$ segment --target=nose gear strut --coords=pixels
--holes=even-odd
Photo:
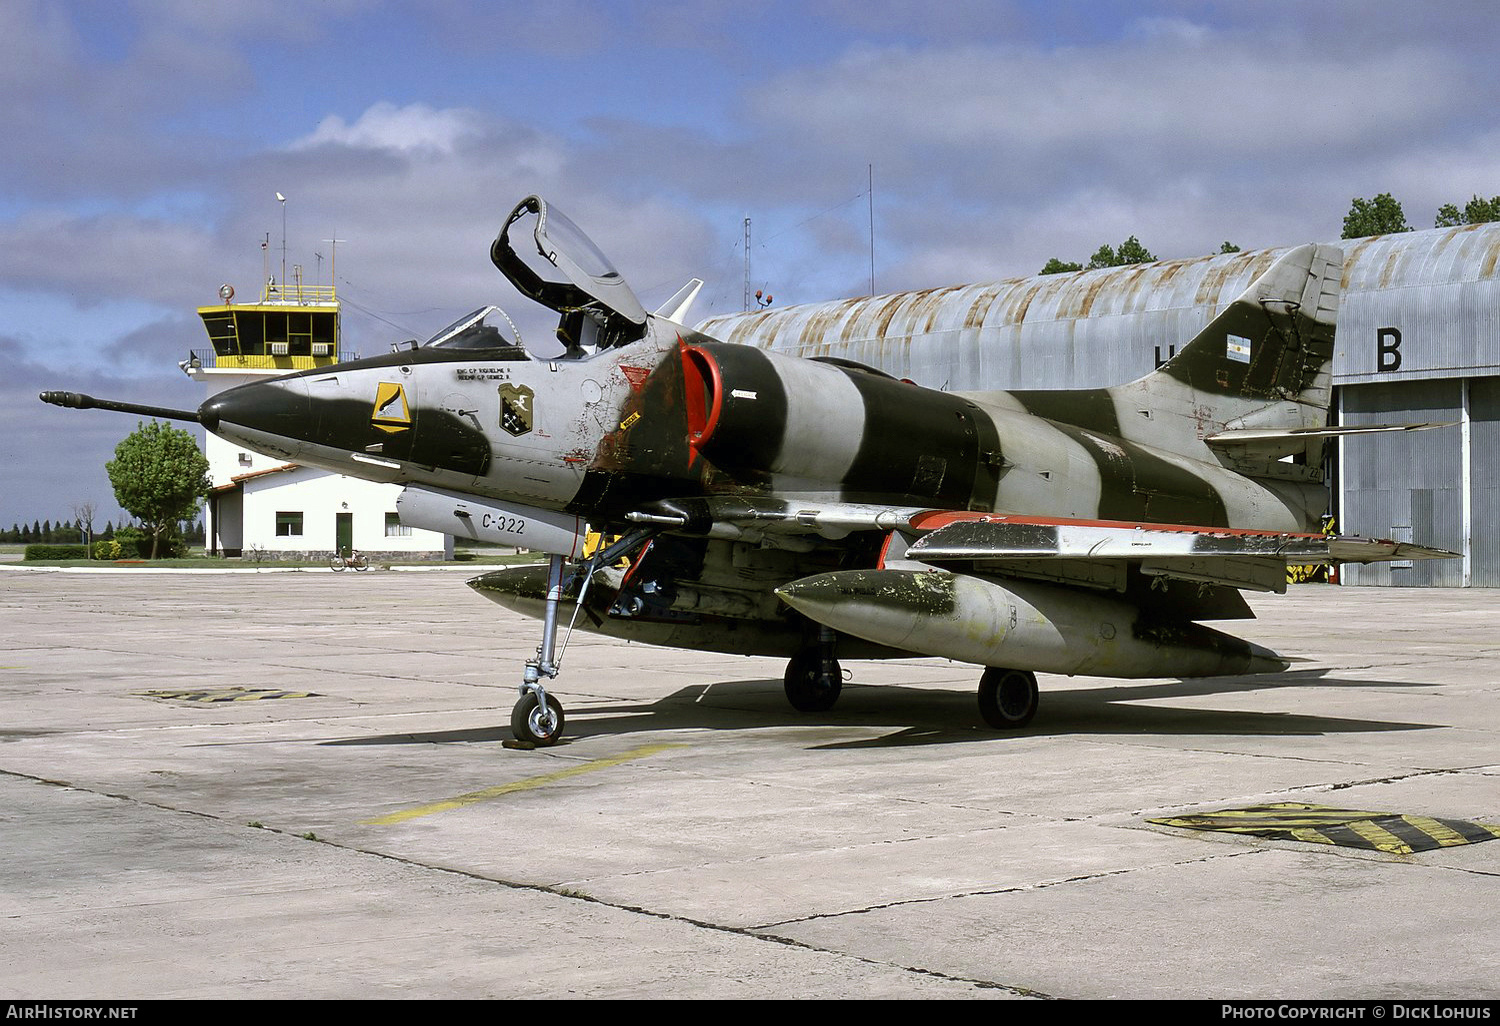
[[[596,552],[593,556],[574,563],[571,574],[565,574],[567,559],[555,553],[549,556],[548,580],[541,640],[534,658],[526,663],[520,690],[521,696],[511,712],[511,730],[517,741],[537,746],[551,746],[559,740],[564,726],[564,710],[556,697],[548,694],[542,680],[558,677],[561,660],[578,613],[583,607],[594,573],[623,555],[637,548],[659,532],[660,528],[637,528]],[[556,645],[559,607],[564,594],[581,576],[573,616],[560,651]]]

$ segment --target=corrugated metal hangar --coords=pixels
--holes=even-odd
[[[1329,464],[1330,507],[1341,533],[1397,538],[1462,552],[1463,559],[1344,567],[1347,584],[1500,587],[1500,226],[1499,222],[1341,241],[1345,262],[1334,366],[1334,423],[1351,425],[1416,422],[1448,422],[1435,430],[1352,436],[1340,440]],[[855,360],[928,386],[959,390],[1101,387],[1130,381],[1147,373],[1192,337],[1288,249],[1282,248],[805,305],[711,318],[698,327],[710,336],[805,357],[824,356]]]

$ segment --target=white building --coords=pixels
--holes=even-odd
[[[354,550],[373,558],[440,559],[452,557],[452,536],[402,527],[396,512],[397,485],[381,484],[284,462],[246,450],[209,432],[204,443],[213,489],[209,497],[205,525],[208,552],[236,557],[261,552],[280,558],[325,558],[333,553]],[[226,285],[219,292],[225,304],[198,308],[213,348],[194,351],[181,367],[206,387],[205,399],[229,388],[279,374],[336,364],[341,359],[339,305],[332,286],[306,286],[300,282],[280,292],[269,284],[256,304],[233,304],[233,289]]]

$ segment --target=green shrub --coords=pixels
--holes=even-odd
[[[83,545],[58,545],[36,544],[26,546],[24,553],[24,560],[61,560],[84,559],[88,558],[88,548]]]
[[[144,559],[149,558],[151,551],[151,537],[137,527],[127,525],[117,529],[113,538],[120,545],[120,554],[115,558],[138,559]]]
[[[100,539],[95,542],[93,548],[93,558],[101,560],[115,560],[121,557],[121,546],[119,542],[111,539]]]
[[[115,558],[138,559],[149,559],[152,551],[152,540],[150,534],[136,526],[128,525],[116,530],[114,538],[121,546],[121,553]],[[157,558],[174,558],[184,556],[186,548],[182,535],[177,530],[169,529],[161,536],[157,549]]]

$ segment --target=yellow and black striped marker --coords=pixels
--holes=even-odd
[[[1398,854],[1408,854],[1500,838],[1500,825],[1459,820],[1381,812],[1359,811],[1295,803],[1277,803],[1210,813],[1148,820],[1153,824],[1192,829],[1244,834],[1274,839],[1330,844]]]
[[[286,691],[273,689],[250,689],[236,687],[227,689],[205,690],[151,690],[135,692],[139,696],[158,699],[208,703],[234,702],[272,699],[318,697],[315,693]]]

